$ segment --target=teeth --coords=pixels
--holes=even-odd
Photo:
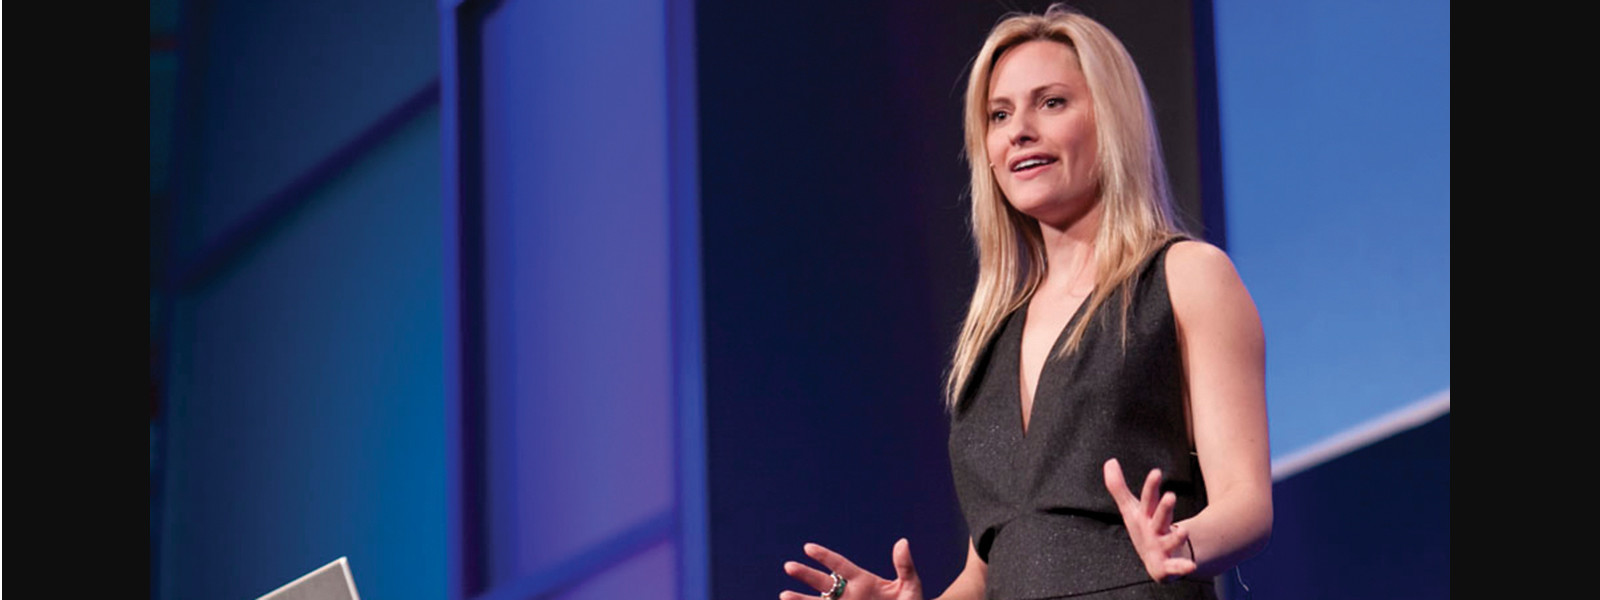
[[[1035,158],[1026,160],[1018,164],[1013,170],[1018,171],[1036,166],[1047,164],[1052,161],[1050,159],[1040,158]]]

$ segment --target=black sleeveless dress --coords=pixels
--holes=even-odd
[[[1103,463],[1117,457],[1131,490],[1138,496],[1150,468],[1162,469],[1163,490],[1177,494],[1174,521],[1191,517],[1205,507],[1204,485],[1197,460],[1189,450],[1184,410],[1184,378],[1163,260],[1174,239],[1147,258],[1139,269],[1128,314],[1126,346],[1120,336],[1122,292],[1113,293],[1095,314],[1075,354],[1057,357],[1067,333],[1082,317],[1087,300],[1058,337],[1041,372],[1026,435],[1022,430],[1019,384],[1020,345],[1027,304],[1010,314],[980,356],[952,415],[949,448],[955,486],[976,552],[988,563],[987,596],[993,600],[1163,598],[1216,598],[1210,579],[1159,583],[1151,580],[1133,546],[1114,500],[1104,487]]]

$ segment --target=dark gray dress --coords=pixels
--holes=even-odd
[[[1040,375],[1027,433],[1023,433],[1019,389],[1020,342],[1028,305],[1012,312],[981,354],[952,416],[949,449],[955,485],[976,552],[988,563],[987,596],[995,600],[1062,598],[1216,598],[1210,580],[1152,582],[1133,546],[1114,501],[1104,486],[1103,463],[1117,457],[1131,490],[1138,496],[1149,469],[1160,468],[1165,479],[1161,490],[1176,492],[1175,522],[1194,515],[1205,506],[1204,486],[1197,460],[1189,450],[1184,411],[1184,375],[1163,265],[1170,241],[1142,263],[1128,314],[1126,348],[1119,334],[1122,298],[1116,292],[1097,310],[1076,352],[1063,359],[1056,356],[1068,332],[1082,317],[1087,301],[1058,336]]]

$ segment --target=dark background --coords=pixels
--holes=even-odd
[[[806,560],[800,546],[811,540],[835,549],[873,571],[892,578],[890,547],[904,535],[930,587],[940,590],[964,565],[967,535],[948,476],[941,380],[976,273],[966,221],[968,170],[962,156],[962,101],[970,62],[1003,9],[998,3],[961,1],[776,3],[755,11],[745,2],[713,0],[697,3],[709,481],[713,589],[717,598],[757,597],[794,584],[781,570],[783,560]],[[1201,174],[1194,40],[1189,2],[1081,2],[1077,6],[1121,36],[1147,79],[1181,211],[1199,233],[1201,205]],[[1038,13],[1049,4],[1035,1],[1014,7]]]

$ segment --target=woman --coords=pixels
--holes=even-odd
[[[965,568],[939,598],[1215,598],[1210,579],[1260,550],[1271,532],[1272,505],[1264,387],[1264,342],[1258,314],[1229,258],[1214,246],[1187,238],[1176,222],[1147,93],[1127,51],[1103,25],[1058,4],[1042,15],[1010,15],[995,26],[972,65],[965,105],[966,155],[971,168],[972,226],[979,259],[978,280],[946,381],[946,404],[951,413],[950,454],[958,496],[971,533]],[[788,561],[784,571],[831,599],[924,598],[906,539],[892,549],[897,578],[885,581],[816,543],[803,551],[833,573]],[[785,590],[782,600],[818,598]],[[1144,475],[1137,495],[1126,482]]]

